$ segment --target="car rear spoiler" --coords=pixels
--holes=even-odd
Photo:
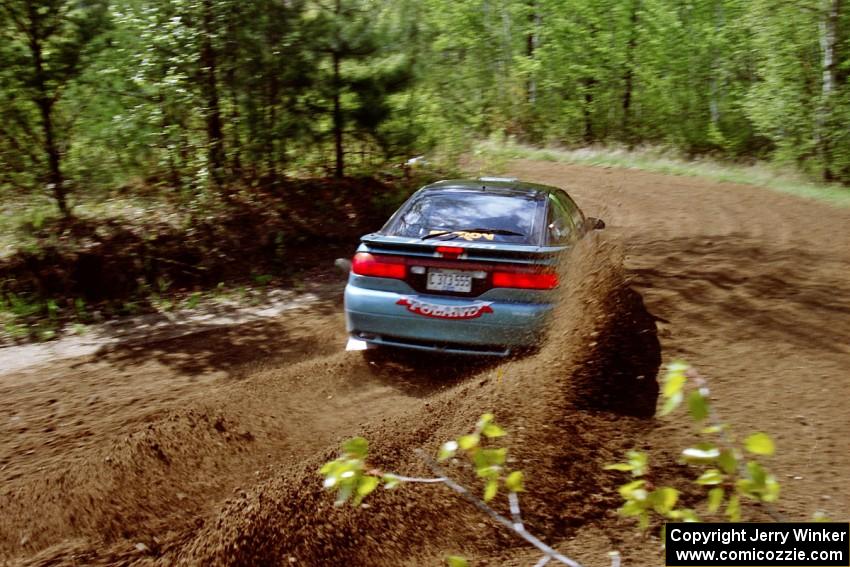
[[[426,257],[433,257],[437,255],[437,247],[453,247],[462,248],[464,259],[480,261],[525,263],[555,263],[560,255],[569,247],[565,246],[548,246],[544,247],[503,243],[477,242],[470,242],[457,238],[449,240],[432,239],[426,240],[402,237],[386,236],[372,233],[361,237],[363,250],[375,253],[401,253]]]

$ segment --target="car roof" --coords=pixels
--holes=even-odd
[[[550,193],[562,190],[558,188],[541,184],[520,181],[510,178],[499,178],[483,177],[476,179],[460,179],[444,180],[433,183],[421,188],[419,192],[468,192],[498,194],[508,196],[543,198]]]

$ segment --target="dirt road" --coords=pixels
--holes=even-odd
[[[412,448],[430,449],[468,429],[479,414],[491,409],[511,433],[506,444],[529,479],[524,505],[527,523],[550,542],[588,565],[607,565],[607,550],[620,549],[628,565],[662,565],[657,546],[616,516],[618,475],[600,470],[629,447],[647,448],[662,471],[675,470],[676,453],[694,438],[686,422],[668,419],[648,420],[592,409],[581,400],[590,379],[604,380],[618,366],[652,365],[651,345],[624,343],[622,328],[641,320],[641,309],[622,291],[619,250],[625,250],[625,268],[657,323],[664,361],[684,357],[710,378],[717,410],[741,432],[764,430],[777,439],[777,455],[767,462],[784,487],[779,511],[789,519],[805,519],[819,509],[835,519],[846,519],[850,496],[850,412],[845,405],[850,396],[850,212],[756,188],[638,172],[518,160],[509,166],[514,176],[565,187],[588,213],[606,219],[605,238],[580,251],[570,272],[557,327],[539,355],[497,366],[447,364],[433,358],[371,363],[341,349],[344,333],[339,296],[263,321],[132,347],[112,346],[94,354],[0,375],[0,563],[43,565],[110,564],[276,564],[439,565],[446,554],[459,552],[487,565],[531,565],[538,556],[443,488],[413,487],[377,494],[367,510],[336,509],[321,488],[316,470],[345,437],[361,434],[372,440],[375,466],[410,474],[428,474]]]
[[[626,241],[627,265],[651,312],[658,318],[665,358],[684,358],[710,377],[723,418],[744,431],[763,430],[775,436],[779,446],[774,467],[785,478],[783,501],[791,517],[809,517],[818,509],[836,518],[846,518],[850,495],[846,486],[850,476],[850,411],[847,404],[850,389],[850,211],[751,187],[629,171],[580,167],[541,167],[540,163],[520,162],[513,167],[519,177],[560,184],[592,211],[599,211]],[[661,445],[687,438],[688,431],[662,425],[651,439]]]

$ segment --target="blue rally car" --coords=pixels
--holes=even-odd
[[[555,288],[559,285],[557,266],[561,252],[592,229],[605,227],[601,220],[586,217],[562,189],[501,178],[482,178],[474,180],[445,180],[421,188],[404,203],[378,232],[363,236],[353,260],[345,293],[345,312],[350,350],[387,346],[475,355],[508,355],[513,351],[533,347],[540,342],[553,306]]]

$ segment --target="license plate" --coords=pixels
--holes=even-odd
[[[426,288],[427,290],[457,292],[466,293],[471,291],[472,283],[472,273],[465,271],[433,268],[428,270]]]

